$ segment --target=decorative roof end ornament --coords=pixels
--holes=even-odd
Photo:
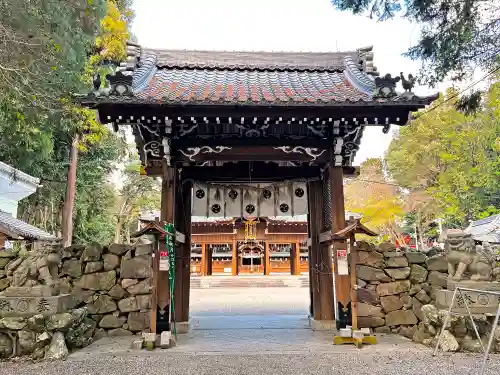
[[[118,96],[133,96],[132,86],[133,78],[132,74],[125,75],[122,71],[118,71],[113,75],[109,74],[105,76],[110,85],[110,90],[109,95]]]
[[[408,74],[408,79],[406,79],[403,73],[402,71],[400,74],[403,88],[405,91],[405,93],[412,93],[412,89],[414,88],[416,82],[416,78],[411,74]]]
[[[376,86],[373,98],[376,99],[382,98],[383,99],[391,98],[397,96],[396,87],[396,83],[400,81],[400,77],[392,77],[391,74],[387,74],[381,78],[382,77],[375,77],[375,86]]]

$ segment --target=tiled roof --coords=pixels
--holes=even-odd
[[[344,67],[344,58],[349,57],[358,64],[363,64],[367,59],[372,57],[371,48],[366,48],[359,51],[337,52],[283,52],[239,51],[204,51],[143,49],[140,53],[144,56],[156,56],[158,67],[163,68],[218,69],[257,70],[275,70],[282,71],[286,70],[303,71],[342,71]]]
[[[471,234],[474,240],[484,242],[495,243],[500,243],[500,215],[495,215],[479,220],[471,222],[469,226],[466,230],[466,232]]]
[[[314,103],[322,105],[350,102],[372,102],[375,88],[373,73],[373,55],[370,48],[352,52],[334,53],[255,52],[173,51],[148,50],[135,46],[129,53],[129,59],[124,69],[132,72],[133,80],[132,84],[133,96],[127,98],[132,101],[171,104],[211,104],[288,105],[301,104],[310,105]]]
[[[58,239],[52,235],[21,220],[15,218],[9,214],[4,212],[0,211],[0,232],[6,234],[9,238],[34,240],[45,241],[53,241]]]

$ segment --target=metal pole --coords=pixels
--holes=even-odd
[[[457,293],[459,288],[456,288],[453,294],[452,300],[445,319],[444,323],[437,341],[433,354],[433,356],[436,356],[438,351],[439,345],[441,341],[444,332],[446,328],[449,323],[451,311],[454,305]]]
[[[477,329],[477,327],[474,321],[470,310],[466,299],[463,295],[461,290],[460,289],[460,294],[463,300],[468,314],[470,319],[476,335],[479,341],[484,354],[485,350],[484,346],[480,337],[480,335]],[[457,291],[458,290],[461,288],[457,287]]]
[[[479,375],[483,375],[491,346],[495,334],[496,328],[497,328],[500,315],[500,302],[499,304],[495,318],[490,335],[485,353],[484,354],[482,363]]]

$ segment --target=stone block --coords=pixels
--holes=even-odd
[[[410,264],[420,264],[425,263],[425,262],[427,258],[425,254],[420,252],[417,252],[409,251],[405,254]]]
[[[446,257],[447,256],[443,254],[439,254],[431,257],[426,260],[427,269],[430,271],[433,271],[448,272],[448,263]]]
[[[437,271],[430,271],[428,277],[427,282],[432,285],[434,286],[445,287],[447,284],[448,274]]]
[[[149,309],[151,308],[152,296],[150,295],[136,295],[137,305],[139,309],[140,310],[144,310]]]
[[[7,359],[11,357],[14,353],[14,343],[11,337],[5,333],[0,332],[0,359]]]
[[[104,254],[103,257],[103,262],[104,270],[107,271],[113,270],[119,267],[120,263],[120,258],[118,255],[112,254]]]
[[[138,311],[139,309],[136,298],[135,296],[118,301],[118,307],[121,312],[127,312]]]
[[[99,327],[104,328],[110,329],[111,328],[120,328],[127,321],[127,317],[123,316],[107,315],[105,315],[101,320],[99,323]]]
[[[49,344],[51,340],[52,334],[48,332],[44,332],[39,334],[36,336],[36,345],[39,347],[43,347]]]
[[[356,268],[356,273],[357,277],[363,280],[368,281],[391,281],[391,279],[387,276],[383,270],[376,268],[368,266],[362,265],[357,265]]]
[[[63,262],[62,270],[60,276],[64,276],[67,275],[73,278],[79,278],[82,274],[82,261],[78,259],[70,259]]]
[[[357,278],[357,286],[361,288],[364,288],[367,284],[364,280]]]
[[[405,267],[401,268],[389,268],[385,269],[386,274],[393,280],[402,280],[407,279],[410,275],[410,268],[408,267]]]
[[[387,267],[392,268],[397,268],[408,267],[408,261],[406,257],[404,256],[396,256],[394,257],[388,258],[386,259],[386,263]]]
[[[133,334],[131,331],[123,329],[124,328],[117,328],[108,331],[108,336],[112,337],[123,336],[132,336]]]
[[[98,243],[94,242],[86,246],[86,247],[81,256],[81,260],[87,262],[98,261],[101,259],[101,255],[103,251],[103,246]]]
[[[390,295],[388,296],[384,296],[380,298],[381,304],[383,308],[386,313],[397,310],[401,309],[403,307],[403,303],[401,301],[400,297],[396,295]]]
[[[378,327],[374,328],[374,331],[377,333],[390,334],[391,332],[391,331],[390,327],[386,326],[380,326],[382,327]]]
[[[407,292],[410,290],[410,281],[408,280],[402,280],[398,281],[379,284],[377,287],[377,292],[379,296],[385,296],[398,294],[402,293]]]
[[[149,277],[149,279],[144,280],[134,285],[127,288],[127,291],[132,295],[144,294],[148,294],[151,293],[152,289],[152,281]]]
[[[431,298],[428,295],[424,290],[422,290],[415,294],[415,298],[419,300],[423,304],[427,304],[431,302]]]
[[[135,250],[135,255],[138,256],[144,255],[148,255],[153,253],[153,244],[144,244],[142,245],[136,245]]]
[[[386,258],[401,257],[405,255],[405,253],[401,251],[398,250],[394,251],[384,252],[384,257]]]
[[[373,328],[383,326],[385,325],[385,319],[380,317],[358,317],[358,328]]]
[[[144,345],[144,340],[142,339],[138,339],[140,340],[134,340],[132,343],[131,348],[134,350],[140,350],[142,349]]]
[[[115,299],[121,299],[128,293],[118,284],[116,284],[109,290],[108,295]]]
[[[6,297],[0,296],[0,317],[17,316],[24,316],[29,317],[37,314],[41,314],[45,316],[64,312],[72,308],[74,305],[73,299],[71,295],[64,295],[45,297]]]
[[[388,313],[385,318],[387,326],[408,325],[414,325],[418,323],[418,320],[413,311],[409,310],[399,310],[397,311],[393,311]]]
[[[379,301],[379,297],[375,290],[365,289],[358,289],[357,292],[358,302],[362,302],[372,304],[377,304]]]
[[[465,300],[472,314],[495,314],[498,308],[499,298],[500,297],[479,292],[470,292],[462,291],[462,297],[458,293],[453,306],[452,312],[460,314],[467,314],[467,310],[465,306]],[[453,297],[454,291],[441,289],[436,291],[436,302],[435,304],[438,309],[447,310],[449,309]]]
[[[61,314],[56,314],[48,317],[46,321],[46,324],[47,330],[52,331],[61,330],[65,330],[67,329],[74,323],[72,314],[68,313],[59,313]]]
[[[130,312],[128,316],[127,325],[128,323],[128,329],[133,332],[142,331],[150,327],[150,313],[146,312]]]
[[[126,289],[131,286],[137,284],[139,281],[136,279],[123,279],[121,283],[121,286],[125,289]]]
[[[61,332],[55,332],[52,337],[50,345],[46,348],[45,359],[50,360],[60,360],[64,359],[68,356],[69,352],[65,342],[64,334]]]
[[[386,253],[384,252],[389,252],[397,250],[395,244],[385,241],[387,242],[382,242],[378,247],[380,251]]]
[[[361,251],[357,253],[358,257],[357,264],[371,266],[377,268],[382,268],[385,266],[384,255],[378,252],[367,252]]]
[[[100,291],[107,291],[111,289],[116,283],[116,272],[113,270],[111,271],[83,275],[79,280],[77,280],[74,284],[75,287],[84,289]]]
[[[27,319],[24,317],[14,316],[10,316],[12,317],[5,317],[0,320],[0,326],[1,328],[5,328],[11,330],[23,330],[27,325]]]
[[[412,297],[407,293],[402,293],[404,294],[400,294],[400,300],[403,305],[403,309],[408,309],[412,307]]]
[[[112,244],[108,246],[107,251],[109,253],[121,256],[131,249],[132,249],[132,246],[124,244]]]
[[[150,278],[153,276],[152,263],[152,258],[149,256],[141,256],[130,259],[122,259],[120,270],[122,278],[134,278],[141,279]]]
[[[171,348],[171,347],[175,346],[175,341],[170,331],[163,331],[160,336],[160,348],[165,349]]]
[[[410,274],[409,278],[411,282],[416,284],[425,282],[427,278],[428,274],[428,272],[426,268],[420,265],[416,264],[411,264],[410,270]]]
[[[102,270],[103,268],[103,262],[101,261],[94,261],[90,262],[87,262],[85,268],[84,272],[85,274],[94,273]]]
[[[92,303],[87,306],[88,310],[90,314],[104,314],[116,311],[117,307],[116,303],[110,296],[106,295],[99,295],[95,302]]]
[[[371,305],[364,303],[358,303],[357,306],[357,311],[358,317],[382,317],[385,315],[384,314],[381,307]]]

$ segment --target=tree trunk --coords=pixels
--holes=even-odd
[[[63,247],[71,246],[73,233],[73,213],[76,189],[76,178],[77,164],[78,150],[79,136],[77,133],[73,139],[70,151],[70,159],[68,169],[67,182],[66,197],[63,208],[62,223],[62,229]]]
[[[118,216],[117,221],[115,226],[115,230],[114,243],[121,243],[121,238],[122,238],[121,234],[122,226],[123,223],[121,218],[122,217]]]

